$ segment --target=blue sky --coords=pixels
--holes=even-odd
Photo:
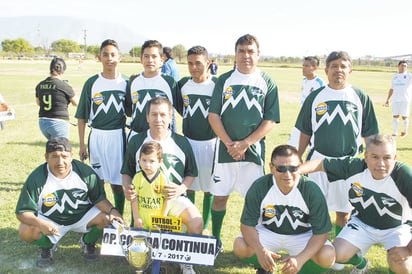
[[[168,0],[147,1],[127,0],[73,0],[69,1],[33,0],[12,0],[0,2],[0,17],[19,16],[64,16],[85,17],[112,22],[132,28],[148,39],[157,39],[165,45],[171,46],[182,44],[187,48],[199,44],[208,48],[209,52],[233,54],[236,39],[247,32],[256,35],[260,42],[262,55],[283,56],[325,55],[334,50],[344,50],[354,57],[370,55],[379,57],[412,53],[412,41],[411,22],[412,0],[349,0],[343,1],[323,0],[301,1],[293,0],[280,1],[272,0],[211,0],[207,1],[179,0],[172,1]]]

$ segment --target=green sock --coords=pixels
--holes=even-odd
[[[212,209],[211,211],[212,223],[212,234],[218,239],[216,240],[220,240],[222,226],[223,224],[223,220],[226,213],[226,210],[220,211],[216,211]]]
[[[388,274],[395,274],[395,272],[393,272],[389,267]]]
[[[195,203],[195,192],[193,191],[187,191],[187,197],[194,205]]]
[[[254,255],[248,258],[240,258],[241,261],[249,265],[251,265],[255,267],[256,268],[261,268],[261,267],[258,261],[256,254],[254,254]]]
[[[338,235],[343,228],[343,227],[336,225],[335,226],[335,237]]]
[[[208,193],[204,193],[203,204],[203,209],[202,214],[203,222],[204,224],[203,229],[207,229],[210,221],[211,215],[211,208],[213,201],[214,197],[212,194]]]
[[[366,259],[358,254],[355,254],[353,257],[346,262],[343,262],[343,264],[350,264],[355,266],[359,269],[362,269],[366,264]]]
[[[119,192],[121,193],[113,193],[114,198],[115,206],[119,211],[120,214],[123,215],[124,208],[125,202],[125,197],[124,192]]]
[[[314,261],[310,259],[303,265],[300,272],[297,273],[301,274],[305,274],[320,273],[324,272],[330,269],[328,268],[324,268],[315,263]]]
[[[38,246],[42,248],[52,248],[53,246],[52,242],[50,240],[46,235],[42,235],[42,237],[38,240],[32,242],[32,244]]]
[[[102,236],[103,232],[104,231],[100,229],[95,225],[91,227],[91,230],[83,235],[83,239],[84,243],[91,244],[89,243],[94,243]]]

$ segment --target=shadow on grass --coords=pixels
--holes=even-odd
[[[0,192],[5,192],[20,191],[24,183],[25,182],[1,182],[0,180]]]
[[[23,145],[38,146],[43,148],[44,147],[45,147],[47,141],[46,140],[42,142],[38,141],[34,142],[21,142],[15,141],[17,142],[11,141],[6,143],[6,144],[11,145]]]

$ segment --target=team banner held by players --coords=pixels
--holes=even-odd
[[[209,236],[193,235],[169,232],[161,233],[158,231],[151,231],[150,234],[147,230],[137,229],[124,229],[120,232],[116,228],[110,227],[105,227],[103,234],[101,250],[101,255],[125,256],[123,249],[126,248],[133,242],[133,235],[141,235],[142,230],[148,233],[148,241],[152,248],[152,259],[155,260],[167,261],[179,263],[202,265],[213,266],[214,264],[216,249],[216,238]]]

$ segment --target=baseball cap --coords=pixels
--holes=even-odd
[[[46,153],[48,153],[56,151],[62,151],[71,152],[72,150],[71,144],[70,143],[68,139],[64,137],[57,137],[50,139],[46,144]]]

